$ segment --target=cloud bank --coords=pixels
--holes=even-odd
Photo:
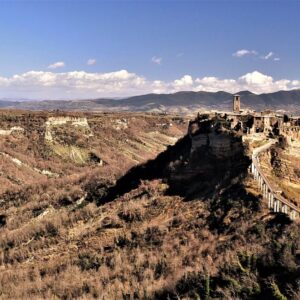
[[[255,93],[265,93],[274,92],[280,90],[300,89],[300,80],[294,80],[284,79],[276,80],[270,76],[261,73],[257,71],[251,72],[234,79],[224,79],[210,76],[195,78],[187,74],[178,79],[172,81],[150,80],[142,76],[123,70],[105,73],[91,73],[83,71],[61,72],[30,71],[19,75],[15,75],[11,77],[0,77],[0,97],[40,99],[81,99],[105,97],[122,97],[147,93],[171,93],[181,91],[206,91],[215,92],[220,90],[234,93],[243,90],[249,90]]]

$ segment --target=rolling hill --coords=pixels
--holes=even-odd
[[[31,110],[50,110],[85,111],[144,111],[182,113],[190,113],[196,110],[227,110],[231,109],[232,94],[223,91],[215,92],[207,92],[201,91],[197,92],[189,91],[184,91],[171,94],[149,94],[120,99],[101,99],[71,100],[53,100],[31,101],[14,101],[0,100],[0,107],[5,108],[9,108]],[[272,93],[260,94],[258,95],[248,91],[244,91],[238,92],[241,96],[242,107],[251,109],[260,110],[266,109],[281,110],[296,114],[300,113],[300,90],[292,90],[290,91],[280,91]]]

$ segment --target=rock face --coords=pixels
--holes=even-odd
[[[189,126],[188,134],[190,141],[190,150],[178,160],[171,164],[171,172],[170,181],[174,183],[170,185],[176,187],[176,192],[181,190],[188,194],[195,192],[200,190],[210,192],[212,188],[219,186],[241,173],[246,170],[250,161],[246,154],[246,146],[242,140],[242,134],[230,129],[228,124],[224,120],[216,118],[210,119],[197,119],[191,122]],[[196,182],[192,188],[190,182]],[[190,188],[186,189],[187,185]]]
[[[300,157],[300,126],[283,126],[281,130],[281,135],[284,137],[289,149],[288,149],[291,155],[292,154],[294,156]]]
[[[197,151],[203,147],[212,154],[219,158],[224,158],[233,156],[237,153],[241,151],[242,143],[242,134],[238,134],[236,130],[231,129],[231,125],[224,119],[217,117],[209,119],[200,119],[198,118],[190,122],[188,133],[192,143],[191,152]]]
[[[122,195],[137,187],[139,184],[140,180],[146,180],[161,179],[168,183],[170,194],[177,194],[188,198],[196,195],[200,197],[205,196],[213,196],[224,187],[230,186],[234,180],[248,173],[246,168],[250,165],[250,160],[246,153],[246,147],[242,140],[242,134],[226,127],[231,124],[224,123],[224,119],[212,118],[210,119],[200,119],[190,122],[187,135],[181,139],[173,146],[168,147],[167,150],[161,153],[153,160],[149,161],[145,164],[133,168],[124,176],[109,190],[108,195],[101,200],[103,202],[111,201],[118,195]]]
[[[217,124],[213,124],[209,131],[191,136],[192,146],[191,151],[192,153],[199,150],[202,147],[206,148],[206,150],[211,152],[214,155],[219,158],[225,158],[230,156],[234,156],[235,154],[241,150],[242,139],[241,136],[235,136],[231,134],[224,131],[220,131],[220,130],[216,128]]]
[[[264,173],[272,184],[280,191],[282,195],[290,201],[290,202],[298,207],[300,206],[300,163],[299,150],[295,150],[295,148],[288,143],[280,145],[274,145],[270,150],[265,152],[261,157],[261,167]]]
[[[121,118],[123,119],[118,119],[112,120],[112,127],[117,130],[121,130],[129,128],[128,127],[128,123],[129,123],[127,119],[125,118]]]
[[[24,129],[24,128],[18,126],[14,126],[9,129],[5,130],[6,129],[0,129],[0,135],[5,136],[11,135],[14,134],[23,134],[25,130]]]
[[[49,117],[45,124],[46,127],[45,138],[46,141],[52,142],[53,140],[52,132],[51,131],[52,127],[57,126],[67,125],[71,126],[84,128],[89,132],[89,136],[90,136],[94,135],[92,133],[86,117],[75,117],[65,116],[62,116],[58,117]]]

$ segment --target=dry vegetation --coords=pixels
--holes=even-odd
[[[15,149],[11,143],[12,137],[1,138],[1,149],[31,166],[48,169],[61,175],[57,178],[49,178],[41,173],[37,179],[22,174],[25,169],[19,169],[19,173],[11,173],[6,161],[1,177],[8,181],[0,196],[0,298],[13,299],[189,299],[298,299],[300,295],[299,259],[300,260],[299,226],[283,215],[271,215],[260,200],[261,196],[251,178],[245,177],[248,160],[241,155],[241,160],[223,164],[231,168],[224,177],[222,162],[207,156],[197,156],[197,163],[202,167],[213,163],[218,173],[206,173],[206,178],[197,175],[185,185],[184,190],[194,192],[188,197],[175,193],[174,181],[170,181],[167,175],[171,162],[173,172],[179,171],[180,161],[188,157],[186,139],[182,139],[174,146],[169,148],[154,160],[139,166],[122,176],[135,163],[152,158],[165,147],[172,137],[179,137],[186,129],[184,124],[177,124],[167,116],[147,116],[141,115],[121,116],[130,120],[131,128],[117,130],[108,125],[121,117],[114,115],[90,115],[89,121],[94,137],[81,147],[91,149],[106,162],[101,168],[90,161],[83,165],[74,165],[71,160],[64,160],[50,151],[45,143],[26,143],[15,142]],[[20,184],[4,177],[8,174],[13,174],[17,177],[24,176]],[[158,125],[172,123],[173,127]]]
[[[33,113],[13,111],[0,111],[0,129],[9,129],[15,126],[24,127],[24,133],[15,134],[7,136],[0,136],[0,193],[10,188],[17,188],[40,181],[47,181],[50,174],[58,175],[62,178],[70,176],[87,174],[91,172],[98,172],[104,176],[108,175],[119,176],[131,167],[153,157],[165,149],[167,145],[174,143],[186,130],[187,125],[185,119],[169,116],[163,116],[147,114],[71,114],[71,116],[86,116],[93,136],[88,135],[83,128],[67,125],[57,126],[51,131],[55,142],[51,143],[45,141],[46,119],[51,116],[69,115],[65,113]],[[125,118],[128,124],[127,128],[116,129],[115,123]],[[101,159],[105,166],[98,166]],[[22,164],[18,164],[13,159],[19,160]],[[43,170],[49,172],[45,174]]]

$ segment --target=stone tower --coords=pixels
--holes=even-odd
[[[240,95],[234,95],[233,98],[233,111],[236,113],[240,113]]]

